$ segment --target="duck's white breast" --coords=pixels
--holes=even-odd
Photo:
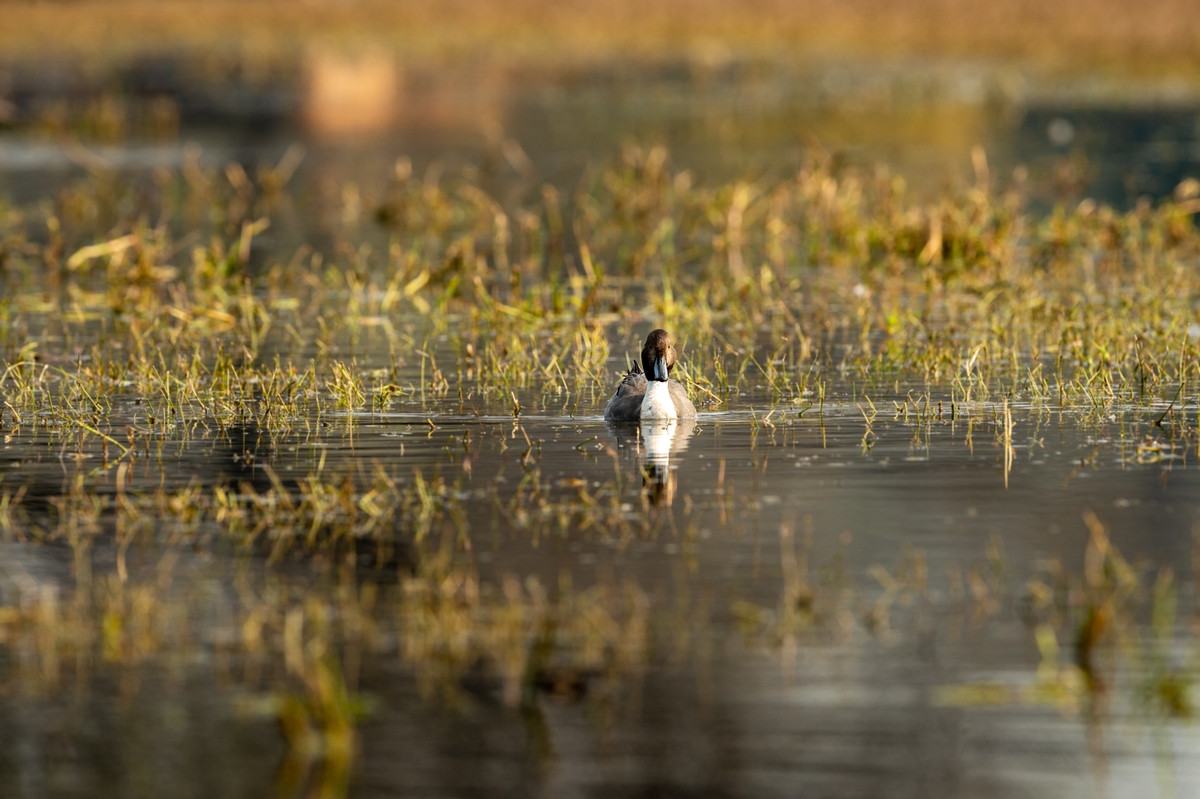
[[[649,381],[641,408],[641,420],[672,420],[677,419],[677,412],[673,400],[670,395],[668,382]]]

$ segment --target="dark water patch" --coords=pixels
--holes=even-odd
[[[1034,106],[1027,109],[1013,138],[1014,149],[1019,158],[1059,192],[1080,192],[1097,200],[1125,208],[1133,207],[1143,196],[1153,201],[1170,195],[1183,180],[1200,175],[1200,106],[1186,105],[1179,108]]]

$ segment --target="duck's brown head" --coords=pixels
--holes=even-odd
[[[647,380],[666,382],[669,378],[669,370],[675,364],[677,357],[676,351],[672,345],[669,335],[665,330],[657,329],[649,334],[641,354],[641,361]]]

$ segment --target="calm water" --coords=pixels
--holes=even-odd
[[[364,658],[357,688],[372,699],[349,789],[350,796],[1128,797],[1200,795],[1200,741],[1192,724],[1156,717],[1121,693],[1080,709],[1029,699],[1043,658],[1023,609],[1024,581],[1054,559],[1078,575],[1089,536],[1084,513],[1094,513],[1127,559],[1176,569],[1183,610],[1192,604],[1193,529],[1200,515],[1199,454],[1151,424],[1167,405],[1107,409],[1088,418],[1015,400],[1011,465],[997,439],[999,406],[979,405],[921,420],[893,413],[895,397],[873,397],[880,414],[869,423],[849,386],[835,384],[825,409],[774,408],[763,394],[740,395],[659,439],[605,423],[600,415],[611,386],[597,385],[583,395],[519,392],[522,414],[514,421],[507,399],[466,398],[401,397],[382,412],[336,417],[312,431],[275,433],[249,425],[224,430],[188,417],[134,471],[130,490],[242,481],[264,492],[271,470],[290,488],[316,468],[369,475],[377,464],[399,483],[441,474],[463,506],[471,546],[453,555],[494,585],[510,574],[603,589],[634,580],[646,594],[656,634],[645,664],[615,681],[585,673],[565,692],[550,686],[513,708],[491,675],[471,673],[453,704],[419,691],[413,665],[394,655]],[[298,214],[271,232],[281,251],[290,238],[322,245],[321,211],[335,188],[354,182],[367,197],[390,179],[397,156],[409,155],[418,171],[465,166],[503,195],[535,192],[544,181],[568,187],[625,137],[666,141],[677,163],[711,174],[785,172],[799,163],[807,132],[853,161],[885,160],[902,170],[936,169],[926,184],[969,173],[969,146],[983,142],[998,173],[1027,162],[1048,203],[1061,189],[1127,205],[1142,194],[1161,196],[1198,167],[1196,106],[1146,109],[994,100],[986,76],[926,77],[955,102],[904,102],[907,80],[834,73],[802,80],[732,71],[704,80],[668,72],[648,78],[606,74],[442,92],[415,79],[408,104],[387,129],[337,135],[305,126],[295,86],[244,94],[178,95],[182,139],[198,141],[210,161],[277,159],[293,141],[304,140],[309,152],[295,180]],[[322,795],[320,774],[288,781],[289,758],[275,721],[244,711],[247,689],[207,659],[181,663],[164,656],[129,675],[101,668],[91,685],[40,694],[15,687],[0,697],[0,795],[21,797]],[[79,463],[62,440],[26,426],[7,436],[0,451],[0,485],[28,487],[29,507],[41,513]],[[81,172],[60,145],[18,130],[0,137],[0,191],[28,203]],[[521,517],[503,508],[536,472],[544,508],[597,491],[629,525],[592,529]],[[0,549],[0,585],[70,583],[73,555],[67,547],[8,541]],[[798,558],[804,559],[822,621],[797,636],[746,621],[746,607],[776,613]],[[179,583],[221,598],[242,560],[217,546],[186,549]],[[179,165],[183,147],[172,142],[92,148],[123,169]],[[889,592],[886,584],[917,559],[926,564],[928,590]],[[1075,152],[1089,163],[1072,187],[1055,186],[1055,165]],[[1001,686],[1000,701],[955,701],[962,686]],[[135,426],[146,411],[130,396],[114,403],[114,416]],[[92,555],[97,573],[114,569],[115,547],[101,542]],[[369,342],[340,356],[379,357]],[[478,118],[490,115],[503,134],[481,130]],[[218,639],[222,622],[215,610],[208,634]],[[25,110],[38,105],[32,94],[16,98]],[[151,568],[157,549],[131,568]]]
[[[525,410],[518,424],[499,407],[408,401],[310,438],[243,429],[222,434],[198,432],[136,472],[136,483],[177,485],[222,474],[268,487],[264,464],[287,480],[311,472],[317,451],[330,471],[380,463],[402,483],[417,469],[451,479],[463,499],[472,547],[456,556],[475,564],[486,583],[513,572],[552,584],[566,574],[580,587],[636,580],[653,599],[653,614],[662,631],[644,669],[609,696],[599,675],[585,678],[577,693],[545,692],[517,710],[502,703],[498,685],[483,675],[467,681],[465,699],[453,706],[417,693],[411,668],[392,655],[365,660],[359,687],[373,698],[374,712],[361,726],[364,747],[351,791],[354,796],[1025,796],[1142,796],[1165,785],[1165,795],[1187,796],[1200,789],[1196,731],[1190,724],[1153,717],[1119,696],[1101,715],[1016,700],[963,705],[943,698],[947,687],[976,684],[1008,686],[1014,695],[1034,684],[1039,652],[1020,611],[1021,581],[1051,557],[1078,574],[1088,534],[1081,514],[1094,511],[1125,555],[1188,572],[1200,496],[1194,452],[1178,451],[1169,460],[1138,464],[1135,446],[1154,430],[1150,410],[1114,411],[1097,424],[1051,410],[1017,407],[1008,487],[990,408],[974,408],[971,419],[908,421],[880,414],[865,452],[863,413],[846,403],[756,426],[753,395],[674,430],[666,447],[635,427],[609,426],[598,416],[605,395],[599,386],[594,397],[519,396]],[[275,725],[237,712],[242,689],[194,666],[140,669],[135,687],[121,683],[67,697],[6,697],[1,785],[13,796],[155,795],[164,784],[180,796],[258,796],[272,788],[285,755]],[[532,469],[538,471],[551,499],[576,496],[580,485],[615,489],[630,531],[522,526],[497,511]],[[743,602],[776,609],[783,590],[788,552],[807,552],[815,591],[858,596],[793,644],[741,630],[736,610]],[[7,483],[62,484],[61,446],[18,434],[1,453]],[[59,547],[5,544],[5,579],[66,580],[71,553]],[[916,551],[927,559],[929,591],[871,614],[884,592],[871,567],[890,569]],[[1004,572],[995,588],[1008,596],[990,610],[961,593],[961,575],[985,567],[994,542],[1002,540]],[[195,585],[229,579],[219,557],[187,557],[186,573]],[[112,562],[112,550],[97,546],[97,570]]]

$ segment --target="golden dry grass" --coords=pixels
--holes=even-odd
[[[313,0],[303,3],[268,0],[89,0],[84,2],[26,3],[0,2],[5,24],[0,27],[0,49],[16,58],[48,54],[128,54],[184,48],[211,49],[267,58],[293,54],[314,42],[354,48],[371,41],[410,57],[534,63],[581,63],[614,57],[716,59],[730,58],[897,57],[1019,60],[1057,71],[1091,70],[1100,66],[1131,73],[1196,73],[1200,48],[1200,5],[1186,0],[1043,2],[1036,0],[910,0],[901,4],[884,0],[755,0],[734,4],[718,0],[610,0],[594,3],[577,0],[451,0],[434,4],[415,0]]]

